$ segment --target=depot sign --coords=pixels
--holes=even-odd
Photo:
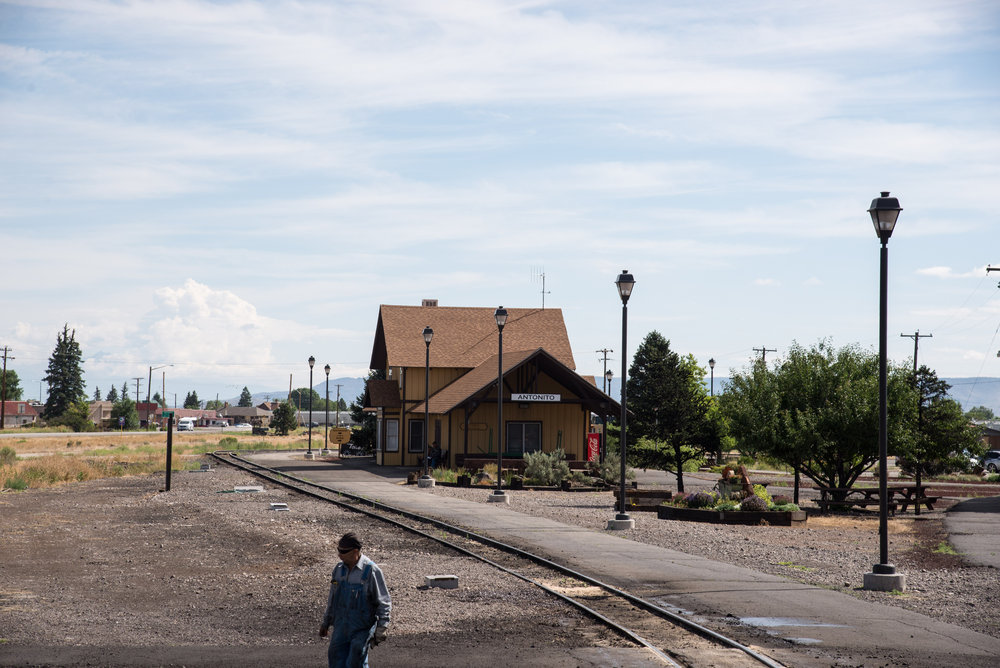
[[[562,399],[560,394],[545,394],[525,393],[513,394],[512,392],[511,399],[513,401],[526,402],[558,402]]]

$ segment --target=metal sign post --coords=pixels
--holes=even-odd
[[[162,414],[168,418],[167,429],[166,465],[165,484],[165,491],[170,491],[171,485],[172,437],[174,418],[174,412],[165,410]]]

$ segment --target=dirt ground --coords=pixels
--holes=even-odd
[[[388,642],[372,650],[372,664],[383,666],[500,665],[553,666],[652,665],[641,654],[531,586],[443,552],[438,546],[380,526],[366,526],[355,514],[275,490],[249,494],[233,493],[234,486],[253,482],[226,467],[209,473],[175,473],[170,493],[162,492],[163,476],[133,476],[0,495],[0,666],[226,666],[325,665],[325,643],[316,636],[329,588],[329,575],[337,560],[333,547],[343,531],[357,531],[366,547],[364,551],[382,565],[393,596],[393,621]],[[462,585],[457,591],[422,587],[426,574],[458,574]],[[289,502],[289,512],[269,510],[272,502]]]

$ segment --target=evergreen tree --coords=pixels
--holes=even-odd
[[[93,401],[100,401],[101,399],[101,394],[99,386],[98,385],[95,389],[93,397]]]
[[[3,399],[9,401],[18,401],[23,399],[23,390],[20,385],[20,381],[16,372],[12,369],[7,369],[5,374],[0,368],[0,385],[3,389]]]
[[[189,409],[198,409],[202,406],[197,394],[194,390],[187,394],[182,407]]]
[[[670,349],[670,342],[656,331],[651,331],[635,353],[627,381],[628,407],[635,417],[629,420],[629,440],[635,439],[635,448],[628,448],[627,456],[634,466],[672,471],[676,476],[679,493],[684,491],[683,468],[687,461],[702,457],[705,451],[717,449],[718,437],[709,418],[711,404],[703,380],[704,373],[692,356],[682,357]]]
[[[342,396],[339,400],[339,410],[343,412],[348,410],[348,406],[344,398]]]
[[[111,390],[107,394],[105,398],[106,401],[111,401],[112,403],[117,402],[119,397],[117,388],[113,384]]]
[[[128,385],[127,381],[125,382],[124,382],[120,392],[120,397],[125,397],[129,396]]]
[[[152,401],[164,409],[166,408],[166,403],[159,393],[160,392],[155,392],[152,397]]]
[[[75,330],[70,331],[66,323],[64,329],[57,337],[56,345],[49,359],[45,380],[49,386],[49,393],[43,412],[43,418],[47,420],[61,415],[71,408],[73,404],[86,398],[82,370],[82,353],[79,345],[75,340]]]
[[[239,399],[238,406],[241,407],[252,407],[253,403],[252,395],[246,385],[243,389]]]

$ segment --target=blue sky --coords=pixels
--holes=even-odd
[[[621,306],[613,281],[624,267],[638,280],[629,307],[629,355],[649,330],[661,331],[678,351],[717,361],[717,377],[746,366],[756,346],[785,351],[792,342],[876,345],[879,245],[866,210],[880,190],[891,190],[905,208],[890,243],[889,354],[900,363],[912,355],[912,341],[898,335],[921,330],[920,359],[944,377],[1000,376],[1000,273],[986,275],[986,264],[1000,265],[1000,5],[993,1],[791,3],[787,2],[251,2],[52,0],[0,3],[0,278],[0,346],[10,346],[27,394],[34,395],[63,322],[77,330],[89,392],[147,374],[149,366],[167,364],[167,396],[197,390],[202,398],[235,396],[245,384],[255,392],[307,384],[309,354],[333,366],[332,378],[366,374],[379,304],[416,304],[433,297],[444,306],[541,306],[544,272],[547,307],[563,308],[579,372],[601,373],[600,348],[613,348],[611,367],[620,374]]]

